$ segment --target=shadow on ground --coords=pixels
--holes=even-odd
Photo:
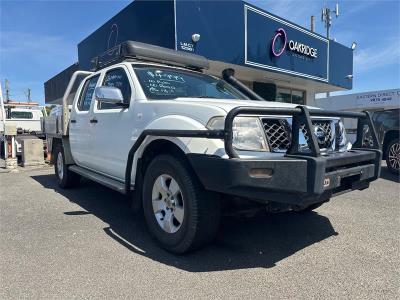
[[[383,165],[382,165],[380,178],[387,180],[389,180],[395,182],[400,183],[400,176],[392,173],[389,170],[387,166]]]
[[[223,218],[217,238],[215,242],[196,252],[182,256],[173,255],[159,248],[146,231],[144,219],[131,214],[128,200],[122,195],[90,181],[84,181],[80,188],[69,190],[59,189],[54,175],[31,176],[32,178],[48,189],[53,189],[81,207],[83,210],[63,212],[72,218],[81,218],[88,214],[92,214],[110,225],[104,229],[104,233],[133,252],[159,262],[190,272],[204,272],[237,269],[263,267],[267,268],[272,267],[278,262],[306,247],[337,234],[330,223],[329,219],[316,213],[301,214],[291,213],[262,215],[254,218]]]

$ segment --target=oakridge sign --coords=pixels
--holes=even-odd
[[[290,40],[288,44],[288,48],[292,51],[298,52],[298,53],[309,56],[315,58],[317,58],[317,49],[304,44],[300,43],[296,41]]]
[[[286,32],[283,28],[279,28],[276,32],[275,36],[273,38],[271,48],[272,52],[274,56],[278,57],[283,53],[286,48],[286,47],[290,50],[297,53],[315,58],[317,58],[317,49],[305,44],[292,40],[287,41],[287,36]],[[282,45],[278,50],[276,47],[277,41],[280,40]]]

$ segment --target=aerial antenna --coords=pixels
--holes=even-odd
[[[335,6],[335,10],[331,10],[328,6],[327,2],[326,2],[323,9],[322,8],[321,16],[321,20],[324,24],[326,28],[326,36],[329,41],[330,37],[330,29],[332,25],[332,18],[331,14],[334,13],[337,19],[339,16],[339,6],[338,2]],[[328,92],[326,94],[328,98],[330,95],[330,93]]]
[[[327,5],[327,3],[323,9],[322,8],[321,16],[321,20],[324,24],[327,30],[326,36],[329,40],[330,38],[330,28],[332,25],[332,19],[331,14],[334,13],[337,19],[339,16],[339,4],[337,3],[334,10],[331,10]]]

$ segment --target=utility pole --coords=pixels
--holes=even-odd
[[[311,16],[311,20],[310,27],[311,32],[315,32],[315,17],[313,16]]]
[[[7,103],[10,99],[9,87],[9,83],[8,79],[5,79],[5,83],[6,97],[6,98]]]
[[[27,100],[29,104],[31,101],[31,90],[32,89],[28,88],[27,93]]]
[[[321,20],[324,24],[326,28],[326,36],[329,41],[330,38],[330,28],[332,25],[332,20],[331,13],[335,13],[336,17],[336,19],[339,15],[339,4],[337,3],[335,7],[335,10],[332,10],[326,6],[322,9]],[[331,96],[330,95],[329,91],[328,93],[327,91],[327,97]]]

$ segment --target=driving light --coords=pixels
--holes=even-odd
[[[269,151],[266,141],[262,126],[259,119],[255,117],[235,117],[233,124],[233,147],[238,150],[249,151]]]

